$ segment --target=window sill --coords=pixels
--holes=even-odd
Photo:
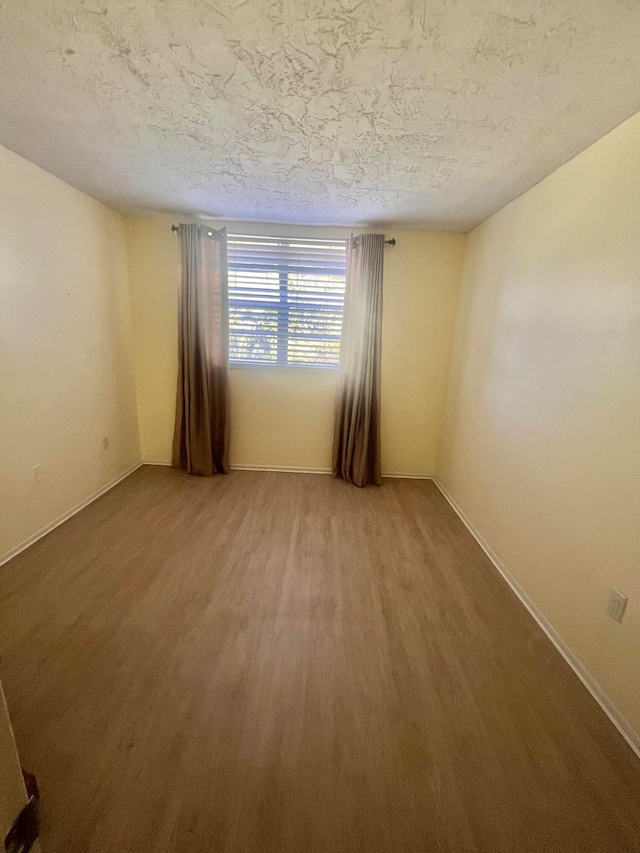
[[[230,362],[229,367],[233,370],[237,369],[244,370],[282,370],[289,371],[293,370],[314,371],[337,372],[337,366],[296,365],[270,364],[257,364],[234,362]]]

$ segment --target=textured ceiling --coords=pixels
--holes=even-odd
[[[640,108],[640,0],[404,0],[325,0],[0,0],[0,142],[75,186],[123,212],[171,212],[239,219],[311,223],[378,224],[468,230]]]

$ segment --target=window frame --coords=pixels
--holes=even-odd
[[[289,300],[290,288],[289,275],[299,275],[302,267],[288,263],[283,258],[278,264],[268,263],[261,264],[255,263],[243,265],[228,258],[228,268],[229,276],[234,269],[243,268],[249,272],[258,268],[266,272],[273,272],[279,274],[279,299],[266,307],[258,297],[235,302],[229,294],[229,304],[230,314],[234,304],[244,308],[253,305],[277,309],[277,327],[273,335],[264,336],[276,338],[276,359],[272,361],[244,358],[233,358],[230,354],[229,363],[231,368],[275,368],[325,370],[338,370],[338,360],[333,363],[309,362],[290,362],[288,356],[289,338],[303,338],[309,336],[292,334],[290,330],[289,319],[291,308],[297,306]],[[318,238],[287,235],[228,234],[228,242],[238,239],[247,240],[272,240],[289,247],[290,243],[313,243],[344,244],[344,264],[332,271],[324,274],[342,278],[346,287],[346,257],[348,238]],[[336,341],[340,346],[341,334],[325,334],[316,339],[323,341]],[[229,316],[229,338],[230,344],[234,332]],[[340,313],[341,325],[344,314],[344,290]]]

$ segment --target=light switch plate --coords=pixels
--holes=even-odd
[[[607,610],[610,616],[620,622],[622,621],[626,609],[628,598],[617,589],[614,586],[611,590],[608,603]]]

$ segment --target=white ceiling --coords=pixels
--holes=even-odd
[[[0,0],[0,142],[77,187],[125,213],[164,212],[271,221],[335,224],[389,224],[467,231],[640,108],[640,0],[386,0]]]

